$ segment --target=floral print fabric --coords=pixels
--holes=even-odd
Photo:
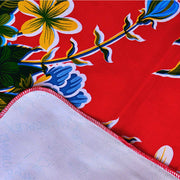
[[[32,1],[34,0],[12,1],[8,0],[0,2],[0,108],[2,111],[14,97],[24,90],[36,86],[40,86],[52,89],[62,95],[77,107],[81,109],[86,113],[96,118],[105,125],[121,136],[127,141],[162,162],[176,169],[176,171],[180,170],[180,165],[178,161],[180,148],[177,142],[179,138],[177,117],[179,103],[178,80],[180,73],[178,60],[179,54],[179,36],[178,32],[179,12],[180,6],[178,0],[168,0],[122,1],[113,2],[109,1],[94,1],[48,0]]]

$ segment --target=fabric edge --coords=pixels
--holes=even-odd
[[[0,119],[6,114],[13,104],[17,101],[23,96],[31,92],[38,91],[42,91],[46,92],[55,96],[66,104],[72,109],[85,118],[94,124],[99,127],[125,145],[133,151],[142,157],[150,161],[163,169],[168,173],[179,179],[180,179],[180,175],[173,170],[173,169],[162,163],[150,156],[139,150],[134,146],[125,141],[122,137],[119,136],[115,133],[106,127],[98,121],[95,119],[86,114],[77,108],[67,100],[61,95],[50,89],[42,87],[33,87],[22,92],[13,99],[10,102],[6,107],[0,114]]]

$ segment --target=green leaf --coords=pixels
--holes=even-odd
[[[2,34],[2,35],[7,37],[11,37],[15,36],[18,32],[18,30],[9,26],[3,25],[5,26],[0,26],[0,34]]]
[[[126,33],[126,37],[130,40],[135,40],[141,42],[143,42],[145,40],[139,36],[140,35],[135,34],[132,32],[130,33]]]
[[[9,47],[11,51],[11,60],[16,61],[14,62],[19,62],[26,57],[29,53],[33,52],[33,49],[29,47],[22,46],[16,45],[10,45]]]
[[[0,93],[0,111],[2,111],[8,104],[15,96],[10,94]]]
[[[38,72],[42,72],[42,71],[41,67],[32,66],[28,66],[20,65],[19,66],[20,70],[19,68],[19,73],[23,75],[24,77],[28,77],[30,73],[31,74],[38,73]]]
[[[125,25],[123,27],[124,31],[126,32],[132,24],[132,20],[130,18],[130,14],[128,14],[125,19]]]
[[[100,43],[100,34],[96,31],[94,31],[95,37],[94,44],[98,46]]]
[[[23,89],[26,89],[32,87],[33,81],[32,77],[30,74],[29,77],[23,79],[22,77],[20,80],[19,86]]]
[[[18,2],[22,0],[2,0],[4,1],[0,1],[0,15],[3,14],[7,13],[8,14],[12,14],[18,7]]]
[[[48,67],[42,63],[41,65],[42,69],[42,72],[47,75]]]
[[[0,16],[0,26],[1,26],[8,23],[11,17],[9,14],[3,14],[1,15]]]
[[[48,69],[46,65],[44,65],[44,62],[49,59],[50,59],[51,56],[53,52],[53,49],[52,49],[44,55],[41,59],[42,63],[41,64],[42,70],[44,73],[45,75]]]
[[[145,14],[145,10],[143,9],[142,8],[141,13],[137,18],[137,23],[141,24],[143,22],[142,19],[144,18]],[[149,21],[148,20],[144,23],[148,23]]]
[[[112,49],[108,47],[102,47],[104,48],[100,47],[101,52],[104,54],[104,58],[106,62],[111,63],[112,63]]]
[[[41,67],[29,66],[21,66],[20,64],[19,68],[19,72],[20,73],[16,74],[17,75],[13,77],[15,84],[15,86],[19,86],[19,84],[22,78],[23,79],[29,78],[29,76],[33,76],[32,75],[37,73],[42,72],[42,68]]]
[[[52,58],[54,58],[56,51],[60,48],[56,48],[52,49],[44,55],[41,59],[41,65],[43,73],[47,75],[47,71],[48,69],[47,66],[43,63],[46,61]]]
[[[78,50],[77,43],[72,37],[70,40],[71,44],[71,48],[68,50],[66,54],[67,54],[67,57],[69,57],[76,53]]]
[[[3,70],[2,72],[0,68],[0,87],[1,89],[6,88],[13,86],[15,87],[19,87],[20,82],[21,84],[22,79],[26,79],[33,75],[34,74],[38,72],[42,72],[42,69],[37,67],[27,66],[23,66],[17,65],[17,67],[11,66],[11,68],[7,69],[6,73],[5,70]],[[14,68],[14,72],[13,70]]]
[[[36,73],[41,72],[42,72],[42,68],[38,66],[35,66],[30,64],[26,66],[27,65],[21,65],[21,59],[22,59],[28,55],[30,53],[34,51],[35,50],[29,47],[13,45],[5,45],[7,46],[0,47],[0,88],[7,88],[11,86],[19,87],[19,83],[21,82],[21,79],[26,79],[30,76]]]
[[[21,77],[20,80],[19,84],[14,87],[11,91],[11,92],[15,93],[19,93],[27,89],[32,87],[33,85],[33,80],[31,75],[28,76],[30,77],[24,77],[26,78]]]
[[[103,43],[104,39],[104,35],[102,31],[100,30],[98,26],[97,25],[94,31],[95,39],[94,44],[95,42],[95,46],[96,44],[100,49],[103,54],[104,54],[104,58],[106,62],[112,63],[112,58],[111,60],[112,52],[111,48],[107,47],[101,47],[101,43]]]
[[[133,35],[130,33],[126,33],[126,37],[129,39],[134,40],[138,40],[138,38],[134,35]]]
[[[0,64],[1,64],[6,61],[8,61],[8,60],[10,57],[11,52],[9,47],[7,46],[3,46],[5,47],[0,47]]]
[[[7,88],[11,86],[15,86],[18,87],[20,82],[21,82],[22,77],[24,79],[29,77],[29,76],[39,72],[42,72],[42,68],[38,66],[35,66],[30,64],[26,66],[27,65],[21,65],[21,60],[31,52],[33,52],[34,49],[28,47],[12,45],[5,45],[7,46],[0,47],[0,88]]]
[[[180,73],[180,62],[178,62],[176,66],[170,70],[169,69],[168,74],[177,75],[179,75]]]
[[[2,46],[4,47],[0,47],[0,64],[1,64],[6,61],[8,61],[8,60],[10,57],[11,52],[9,47],[7,46]]]
[[[42,62],[44,62],[49,59],[50,55],[51,57],[52,50],[49,51],[49,52],[44,55],[41,59]]]
[[[0,72],[2,73],[6,73],[15,74],[19,71],[19,67],[17,63],[15,62],[6,62],[1,65],[0,66]]]
[[[101,32],[99,28],[97,25],[94,31],[95,38],[94,43],[95,45],[99,46],[104,40],[104,35],[102,31]]]
[[[28,47],[17,45],[6,45],[2,47],[0,47],[0,61],[2,60],[1,56],[5,56],[4,57],[6,56],[6,61],[17,62],[21,62],[21,60],[25,58],[28,54],[36,51],[37,50],[29,47]]]
[[[1,74],[0,77],[0,83],[5,87],[9,87],[14,85],[14,82],[12,76],[11,76],[8,74]]]
[[[85,61],[78,59],[72,58],[71,61],[75,64],[79,66],[90,65],[91,65],[91,63],[87,61]]]

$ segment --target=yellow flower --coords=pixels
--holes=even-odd
[[[69,34],[78,33],[81,29],[81,25],[76,19],[70,18],[65,18],[64,16],[68,15],[73,9],[73,2],[70,0],[63,1],[51,0],[40,0],[39,5],[35,2],[32,0],[25,0],[19,2],[18,5],[19,10],[23,13],[32,16],[36,17],[34,18],[29,20],[24,23],[21,28],[20,32],[26,35],[27,36],[33,36],[38,34],[42,32],[40,36],[39,42],[41,47],[46,50],[48,50],[54,47],[59,42],[59,38],[57,32],[58,31],[62,33]]]

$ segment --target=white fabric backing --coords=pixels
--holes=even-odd
[[[111,135],[90,121],[74,110],[60,99],[53,95],[43,91],[34,91],[22,96],[9,110],[1,119],[0,124],[0,180],[158,180],[177,179],[161,167],[138,154]]]

